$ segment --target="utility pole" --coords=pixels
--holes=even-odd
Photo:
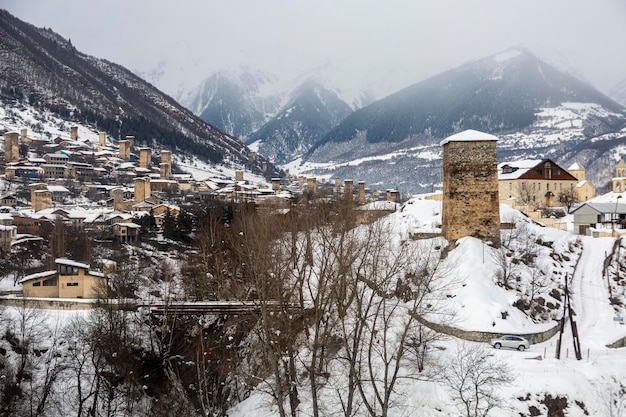
[[[564,330],[566,316],[569,316],[569,319],[572,332],[574,349],[575,355],[577,360],[581,360],[582,356],[579,337],[576,323],[573,317],[573,314],[571,306],[571,302],[568,285],[568,277],[566,273],[565,278],[565,290],[564,309],[563,316],[561,320],[561,326],[560,331],[559,338],[557,342],[557,347],[555,357],[556,359],[560,359],[560,354],[562,343],[562,337]]]

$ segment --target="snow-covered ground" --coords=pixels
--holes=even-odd
[[[536,263],[554,275],[572,277],[570,288],[583,358],[577,361],[574,354],[572,333],[568,322],[565,328],[560,360],[555,358],[558,334],[545,342],[532,345],[528,351],[496,350],[483,343],[469,342],[450,337],[437,343],[439,348],[435,353],[443,363],[451,359],[457,350],[469,345],[486,349],[489,357],[502,360],[510,367],[514,382],[497,390],[503,401],[490,415],[497,417],[529,415],[529,406],[537,407],[546,416],[546,408],[541,402],[546,395],[566,397],[568,401],[567,415],[573,417],[588,415],[601,416],[624,415],[626,404],[621,403],[621,414],[614,413],[616,405],[610,401],[621,399],[620,388],[626,386],[626,348],[610,349],[608,345],[626,336],[626,326],[614,320],[617,314],[610,302],[603,272],[605,256],[611,252],[615,239],[574,236],[568,232],[543,227],[528,222],[529,233],[549,244],[550,250],[541,246]],[[445,260],[455,267],[451,278],[450,297],[446,298],[446,310],[455,311],[454,326],[462,329],[499,333],[523,334],[543,331],[556,325],[554,318],[537,322],[512,305],[517,296],[516,291],[495,284],[495,249],[474,238],[468,237],[460,240]],[[419,415],[424,417],[458,415],[448,390],[439,383],[406,379],[398,388],[397,403],[390,415],[397,416]],[[436,232],[441,220],[441,202],[416,198],[400,206],[392,213],[380,220],[389,224],[399,240],[406,239],[412,234]],[[267,417],[279,415],[266,394],[255,390],[246,400],[232,408],[228,414],[232,417],[246,416]],[[51,328],[69,321],[73,315],[84,315],[84,311],[64,312],[46,311]],[[299,388],[301,415],[306,415],[310,407],[310,392],[305,385]],[[554,260],[554,253],[565,253],[574,244],[581,256],[560,262]],[[508,222],[521,216],[507,206],[501,205],[501,216]],[[11,308],[4,312],[6,317],[19,313],[18,309]],[[554,313],[557,319],[561,317],[562,308]],[[506,310],[509,314],[504,320],[500,314]],[[7,289],[6,279],[1,283]]]
[[[582,247],[580,260],[573,259],[562,267],[552,267],[552,272],[561,276],[565,274],[572,278],[571,298],[580,339],[582,361],[575,358],[572,332],[568,321],[563,332],[560,359],[555,359],[558,334],[545,342],[532,345],[529,350],[522,352],[504,349],[493,349],[484,343],[469,342],[453,338],[440,342],[440,359],[443,363],[452,359],[460,347],[477,346],[486,349],[488,356],[504,361],[512,370],[513,380],[511,385],[498,387],[497,392],[504,401],[488,415],[499,417],[530,415],[529,407],[535,407],[546,416],[545,396],[568,398],[567,416],[626,416],[626,404],[623,400],[621,391],[626,384],[626,348],[612,349],[608,345],[626,336],[626,326],[613,319],[617,314],[609,302],[606,281],[603,277],[604,259],[610,253],[615,239],[574,236],[568,232],[534,226],[532,232],[556,248],[580,240]],[[461,280],[450,303],[457,315],[454,325],[463,329],[502,333],[522,334],[542,331],[559,324],[556,320],[536,324],[511,304],[515,297],[514,293],[494,284],[493,248],[474,238],[463,238],[448,255],[449,262],[456,262],[454,278]],[[389,415],[398,416],[440,416],[459,415],[446,387],[436,382],[412,381],[402,386],[398,393],[398,407]],[[399,234],[430,230],[440,219],[440,202],[413,199],[400,210],[388,216],[385,221],[394,222]],[[254,392],[249,398],[233,408],[228,415],[235,417],[254,416],[261,417],[278,416],[266,393]],[[307,387],[301,387],[299,392],[302,401],[299,410],[311,409]],[[537,264],[550,265],[550,256],[547,251],[537,260]],[[502,205],[502,218],[511,219],[511,209]],[[510,314],[504,321],[499,313],[505,309]]]

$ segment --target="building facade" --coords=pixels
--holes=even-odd
[[[443,185],[442,208],[442,233],[447,240],[454,241],[467,236],[472,236],[491,242],[495,246],[500,246],[500,216],[498,190],[498,179],[496,145],[498,138],[492,135],[472,130],[468,130],[444,139],[441,143],[443,147]]]

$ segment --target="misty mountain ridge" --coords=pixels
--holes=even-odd
[[[258,174],[262,172],[263,158],[250,159],[250,151],[241,141],[218,130],[198,118],[174,100],[120,65],[84,54],[76,50],[70,42],[49,29],[41,29],[17,19],[6,11],[0,10],[0,97],[4,105],[28,104],[42,111],[49,111],[73,123],[89,125],[94,129],[107,132],[112,138],[123,139],[127,135],[135,136],[135,144],[169,149],[216,164],[235,165]],[[277,175],[270,164],[268,176]]]
[[[254,71],[246,67],[232,69],[213,74],[201,83],[198,88],[186,92],[180,102],[206,122],[229,134],[240,138],[265,157],[277,163],[285,163],[301,156],[343,119],[355,109],[374,101],[373,94],[368,88],[361,89],[355,82],[345,82],[350,76],[331,64],[327,64],[304,71],[291,80],[281,80],[276,76],[260,70]]]
[[[283,164],[301,156],[309,150],[318,140],[352,112],[352,108],[338,97],[336,93],[325,88],[315,80],[309,80],[292,93],[292,98],[285,107],[260,129],[251,134],[247,143],[261,154],[278,164]]]
[[[300,161],[288,165],[291,171],[307,175],[359,179],[376,188],[398,188],[407,192],[427,192],[437,188],[441,180],[441,153],[440,140],[462,130],[473,129],[497,135],[500,139],[498,146],[500,160],[549,157],[566,166],[577,160],[587,168],[589,179],[602,187],[610,177],[613,166],[623,149],[625,119],[623,107],[586,83],[543,62],[525,49],[516,47],[480,60],[463,65],[408,87],[352,113],[313,147]]]

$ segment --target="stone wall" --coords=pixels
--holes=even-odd
[[[487,332],[463,330],[449,326],[431,322],[420,316],[416,316],[416,318],[419,322],[435,331],[469,341],[487,343],[492,338],[503,335],[501,332]],[[560,328],[560,323],[557,323],[554,327],[542,332],[520,334],[516,334],[526,338],[533,344],[545,342],[557,334]]]

